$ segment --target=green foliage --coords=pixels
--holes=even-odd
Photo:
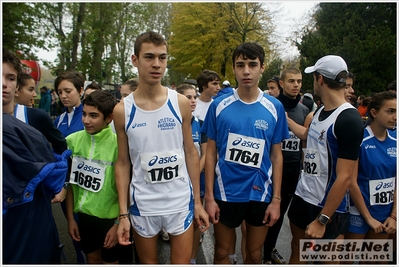
[[[231,56],[234,50],[240,43],[249,41],[258,42],[268,51],[268,46],[269,42],[267,38],[273,26],[268,16],[269,12],[264,7],[261,3],[173,3],[172,5],[169,47],[169,55],[170,53],[169,65],[170,69],[181,74],[174,76],[195,79],[202,70],[206,69],[210,69],[218,72],[223,79],[234,80],[234,75],[232,71],[232,61]],[[173,83],[178,84],[182,82],[173,80]]]
[[[315,15],[315,29],[305,29],[303,32],[302,42],[297,44],[298,50],[300,51],[302,58],[300,63],[303,69],[307,66],[314,65],[317,60],[324,55],[333,54],[339,55],[343,57],[347,63],[349,71],[355,73],[355,79],[354,86],[356,95],[364,94],[368,95],[372,92],[376,92],[385,90],[386,85],[396,78],[396,66],[397,62],[396,57],[396,11],[397,3],[320,3],[320,8]],[[311,75],[304,74],[304,80],[303,87],[311,88],[313,79]]]
[[[46,48],[46,43],[43,37],[43,31],[41,30],[42,20],[41,22],[42,17],[40,9],[40,5],[36,6],[28,3],[2,3],[3,13],[2,17],[3,21],[2,23],[3,37],[2,39],[3,43],[3,47],[11,51],[15,52],[18,50],[24,52],[25,56],[30,59],[36,59],[33,48]]]
[[[261,90],[266,90],[267,88],[267,81],[275,76],[280,76],[280,69],[281,69],[283,64],[283,60],[281,58],[277,58],[270,62],[268,66],[267,65],[264,72],[263,72],[261,80],[259,82],[259,88],[263,89]]]

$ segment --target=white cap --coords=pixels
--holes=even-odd
[[[230,84],[228,80],[225,80],[222,84],[222,85],[229,86],[230,86]]]
[[[312,73],[316,71],[321,74],[327,78],[334,80],[335,80],[337,76],[340,72],[344,71],[348,72],[347,65],[343,58],[339,56],[333,55],[328,55],[319,59],[314,66],[307,67],[304,72],[307,73]],[[340,81],[338,82],[342,82],[344,81]]]

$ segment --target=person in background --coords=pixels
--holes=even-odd
[[[95,91],[99,90],[103,90],[99,84],[97,82],[93,81],[93,82],[87,85],[84,91],[83,98],[83,99],[87,97],[86,96]]]
[[[268,80],[267,82],[268,92],[269,95],[277,98],[280,93],[280,92],[282,89],[279,82],[280,81],[279,77],[275,76],[273,78]]]
[[[305,73],[313,73],[314,94],[320,96],[323,105],[314,112],[312,121],[307,131],[307,138],[306,149],[303,149],[304,153],[303,168],[291,203],[288,212],[292,235],[290,264],[300,264],[300,239],[343,239],[348,226],[348,191],[358,155],[363,133],[363,124],[359,114],[353,106],[346,102],[345,95],[345,88],[348,71],[346,63],[341,57],[334,55],[328,55],[319,59],[315,65],[305,69]]]
[[[305,92],[303,96],[301,101],[303,105],[304,105],[308,108],[309,112],[314,112],[316,110],[317,106],[313,99],[313,94],[310,92]]]
[[[81,97],[83,94],[85,77],[80,73],[76,71],[66,71],[57,76],[54,82],[54,86],[64,107],[63,113],[55,119],[54,124],[61,132],[65,138],[72,133],[85,129],[82,120],[82,112],[83,106],[81,102]],[[82,250],[80,243],[72,239],[75,250],[78,264],[85,264],[85,255]],[[64,214],[66,217],[66,209],[65,202],[61,202],[61,207]],[[67,190],[69,186],[68,184],[63,188]],[[77,215],[74,220],[78,221]]]
[[[280,215],[281,189],[281,181],[283,158],[281,148],[281,143],[284,139],[289,138],[287,122],[285,116],[284,108],[280,101],[265,94],[258,86],[259,81],[265,67],[264,62],[264,50],[258,43],[248,42],[239,45],[234,51],[232,57],[233,69],[238,85],[237,89],[230,93],[215,99],[211,104],[208,111],[201,131],[207,134],[208,139],[205,168],[205,206],[214,228],[215,240],[214,264],[229,264],[229,254],[236,238],[235,229],[245,220],[246,233],[245,258],[244,264],[260,264],[262,260],[262,248],[269,227],[274,225]]]
[[[205,159],[207,140],[207,136],[203,133],[200,132],[201,126],[202,128],[203,121],[192,115],[191,121],[192,135],[194,143],[199,155],[200,159],[200,191],[201,203],[203,203],[203,199],[205,194]],[[196,109],[196,101],[197,97],[196,90],[192,85],[186,84],[182,84],[176,87],[176,91],[182,95],[186,96],[190,103],[191,111],[192,112]],[[199,228],[195,227],[194,231],[193,248],[190,263],[192,264],[196,264],[196,259],[199,247],[201,236],[201,232]]]
[[[26,73],[23,72],[21,75],[21,80],[18,88],[18,92],[16,93],[14,98],[14,102],[28,107],[31,108],[32,106],[32,102],[37,95],[35,89],[35,83],[34,78],[30,75]]]
[[[159,233],[163,227],[170,235],[171,250],[170,255],[171,264],[189,264],[192,251],[193,239],[193,222],[195,218],[195,225],[205,232],[209,227],[209,220],[200,200],[199,191],[199,156],[192,139],[191,124],[191,112],[188,99],[175,91],[162,86],[161,82],[167,66],[167,43],[161,34],[151,31],[140,34],[136,39],[132,59],[133,66],[138,68],[139,85],[135,92],[126,97],[115,106],[113,114],[118,144],[118,155],[115,165],[115,175],[120,209],[119,214],[118,240],[121,245],[131,245],[130,236],[131,224],[134,230],[134,240],[141,264],[158,264],[157,244]],[[132,223],[128,221],[129,216]]]
[[[267,264],[275,263],[276,264],[283,264],[287,262],[285,260],[275,247],[280,230],[283,223],[284,217],[295,191],[300,174],[302,159],[302,143],[299,137],[295,135],[291,129],[287,128],[289,131],[290,137],[282,141],[283,167],[281,189],[280,217],[272,227],[269,227],[268,232],[263,247],[263,262]],[[304,104],[300,103],[301,97],[299,94],[302,86],[302,74],[299,69],[290,67],[282,71],[279,83],[282,89],[282,90],[276,98],[283,104],[286,115],[296,123],[303,126],[306,118],[309,113],[309,109]]]
[[[44,86],[40,88],[40,96],[41,96],[39,104],[39,108],[44,110],[49,114],[50,114],[51,104],[51,97],[49,89],[45,86]]]
[[[220,88],[220,76],[216,72],[209,70],[204,70],[198,75],[197,79],[197,83],[199,90],[200,95],[197,99],[197,104],[196,109],[193,113],[193,115],[202,120],[204,120],[208,109],[213,100],[212,96],[216,96]]]
[[[370,101],[370,97],[367,97],[363,95],[360,95],[358,99],[358,101],[359,105],[357,109],[361,116],[364,122],[366,122],[368,119],[368,114],[367,110],[368,102]]]
[[[128,95],[136,90],[138,86],[138,79],[134,78],[130,78],[132,79],[129,79],[125,82],[122,85],[120,91],[122,98],[122,99],[128,96]]]
[[[229,93],[233,91],[233,88],[231,86],[229,81],[227,80],[225,80],[222,84],[222,88],[218,91],[217,95],[212,97],[214,99],[222,95]]]
[[[32,264],[61,264],[61,253],[59,236],[52,212],[51,201],[53,197],[61,191],[66,177],[68,166],[67,159],[71,153],[67,151],[60,156],[55,155],[45,137],[38,130],[14,117],[14,99],[21,81],[22,70],[21,63],[18,57],[9,51],[3,48],[2,59],[2,149],[2,190],[3,194],[2,209],[2,263],[23,265]]]
[[[53,89],[51,89],[51,100],[52,98],[51,106],[50,115],[53,121],[58,115],[58,106],[59,98],[55,90]]]

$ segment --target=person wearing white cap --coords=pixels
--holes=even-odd
[[[231,86],[229,81],[227,80],[225,80],[222,84],[222,88],[218,91],[217,95],[212,97],[214,99],[222,95],[227,94],[233,91],[233,88]]]
[[[345,100],[345,88],[348,72],[346,63],[340,56],[328,55],[318,60],[315,65],[305,69],[305,73],[313,73],[314,83],[314,93],[321,98],[323,105],[314,114],[313,119],[309,127],[307,138],[307,146],[304,150],[304,156],[303,167],[297,187],[288,212],[292,235],[291,252],[290,264],[301,264],[300,258],[299,241],[307,238],[316,239],[342,239],[347,230],[349,214],[348,212],[349,202],[348,190],[356,163],[363,134],[363,123],[356,109]]]

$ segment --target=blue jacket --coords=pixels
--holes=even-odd
[[[53,154],[49,144],[45,137],[37,130],[31,126],[7,114],[3,114],[3,234],[3,261],[7,264],[40,264],[60,262],[60,254],[58,233],[52,212],[51,198],[61,190],[65,180],[68,168],[67,158],[71,155],[71,150],[66,150],[61,156]]]
[[[84,126],[82,122],[82,116],[83,104],[81,104],[81,105],[75,108],[74,111],[73,117],[71,122],[68,126],[68,115],[67,108],[65,108],[64,112],[59,116],[55,119],[54,123],[56,127],[60,130],[62,134],[66,137],[70,134],[84,129]]]
[[[41,92],[41,96],[39,104],[39,108],[42,109],[43,109],[47,112],[50,112],[51,104],[52,100],[50,91],[46,91],[48,92]]]

